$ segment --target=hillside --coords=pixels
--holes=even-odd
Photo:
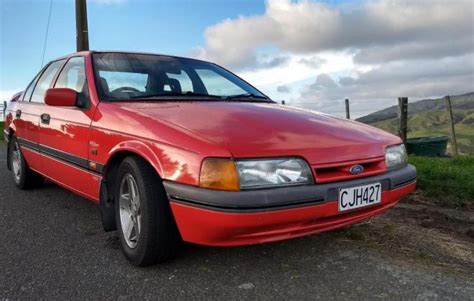
[[[409,102],[408,108],[409,114],[419,113],[420,112],[446,110],[445,102],[444,98],[439,98],[437,99],[426,99],[413,102]],[[398,106],[395,105],[387,108],[367,115],[356,120],[365,123],[371,124],[375,122],[389,119],[397,117],[398,110]],[[452,105],[453,109],[474,109],[474,91],[466,94],[454,96],[451,96]]]
[[[450,136],[450,126],[448,117],[446,111],[444,99],[428,99],[415,102],[409,104],[408,113],[408,138],[443,135]],[[468,154],[474,154],[474,93],[470,93],[458,96],[452,96],[453,114],[459,151]],[[388,131],[393,133],[397,133],[398,125],[397,112],[398,108],[393,106],[357,119],[360,121]]]

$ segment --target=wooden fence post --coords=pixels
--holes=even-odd
[[[7,107],[7,102],[5,101],[3,101],[3,117],[5,121],[6,115],[6,113],[5,115]]]
[[[400,97],[398,98],[399,106],[398,114],[399,124],[399,130],[398,132],[400,137],[405,145],[406,145],[407,135],[407,125],[408,105],[408,98],[406,97]]]
[[[349,99],[345,99],[345,107],[346,115],[346,119],[350,119],[350,112]]]
[[[449,119],[450,119],[451,127],[452,142],[454,147],[454,153],[457,157],[458,153],[457,141],[456,139],[455,128],[452,110],[451,101],[450,96],[445,96],[446,106],[447,111]]]

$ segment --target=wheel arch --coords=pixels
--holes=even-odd
[[[162,169],[161,164],[154,152],[145,143],[138,141],[130,141],[126,142],[123,142],[113,148],[109,153],[108,159],[102,171],[103,176],[101,181],[99,203],[104,231],[111,231],[116,230],[114,202],[115,202],[112,191],[115,189],[115,180],[114,176],[117,172],[121,162],[126,158],[132,156],[139,157],[149,164],[155,171],[158,177],[162,180]]]
[[[156,155],[154,151],[146,144],[140,141],[129,141],[125,142],[122,142],[110,150],[106,164],[104,166],[103,173],[105,174],[109,168],[118,162],[120,162],[127,156],[136,156],[140,157],[146,161],[153,167],[160,178],[162,178],[163,174],[162,164],[159,159]]]

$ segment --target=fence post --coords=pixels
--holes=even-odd
[[[408,98],[406,97],[400,97],[398,98],[399,106],[398,114],[399,124],[399,131],[398,129],[399,136],[402,140],[405,145],[406,145],[407,135],[407,125],[408,105]]]
[[[455,128],[452,110],[451,101],[449,94],[448,96],[445,96],[446,106],[447,111],[449,119],[450,119],[451,126],[451,130],[452,140],[454,148],[454,153],[457,157],[458,153],[457,141],[456,139]]]
[[[281,103],[283,105],[285,105],[285,100],[282,100]]]
[[[350,119],[350,112],[349,99],[345,99],[345,107],[346,115],[346,119]]]
[[[5,115],[7,107],[7,102],[5,101],[3,101],[3,117],[5,121],[6,113]]]

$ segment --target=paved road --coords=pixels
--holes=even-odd
[[[0,300],[13,299],[136,299],[140,297],[147,299],[325,299],[418,299],[422,300],[441,299],[474,300],[474,285],[463,275],[442,272],[425,267],[415,267],[395,261],[385,253],[358,245],[333,233],[265,245],[235,248],[213,248],[187,245],[180,256],[171,262],[148,268],[136,268],[127,263],[121,253],[116,234],[102,232],[97,206],[51,184],[34,191],[20,191],[16,189],[5,165],[5,145],[0,144]]]

